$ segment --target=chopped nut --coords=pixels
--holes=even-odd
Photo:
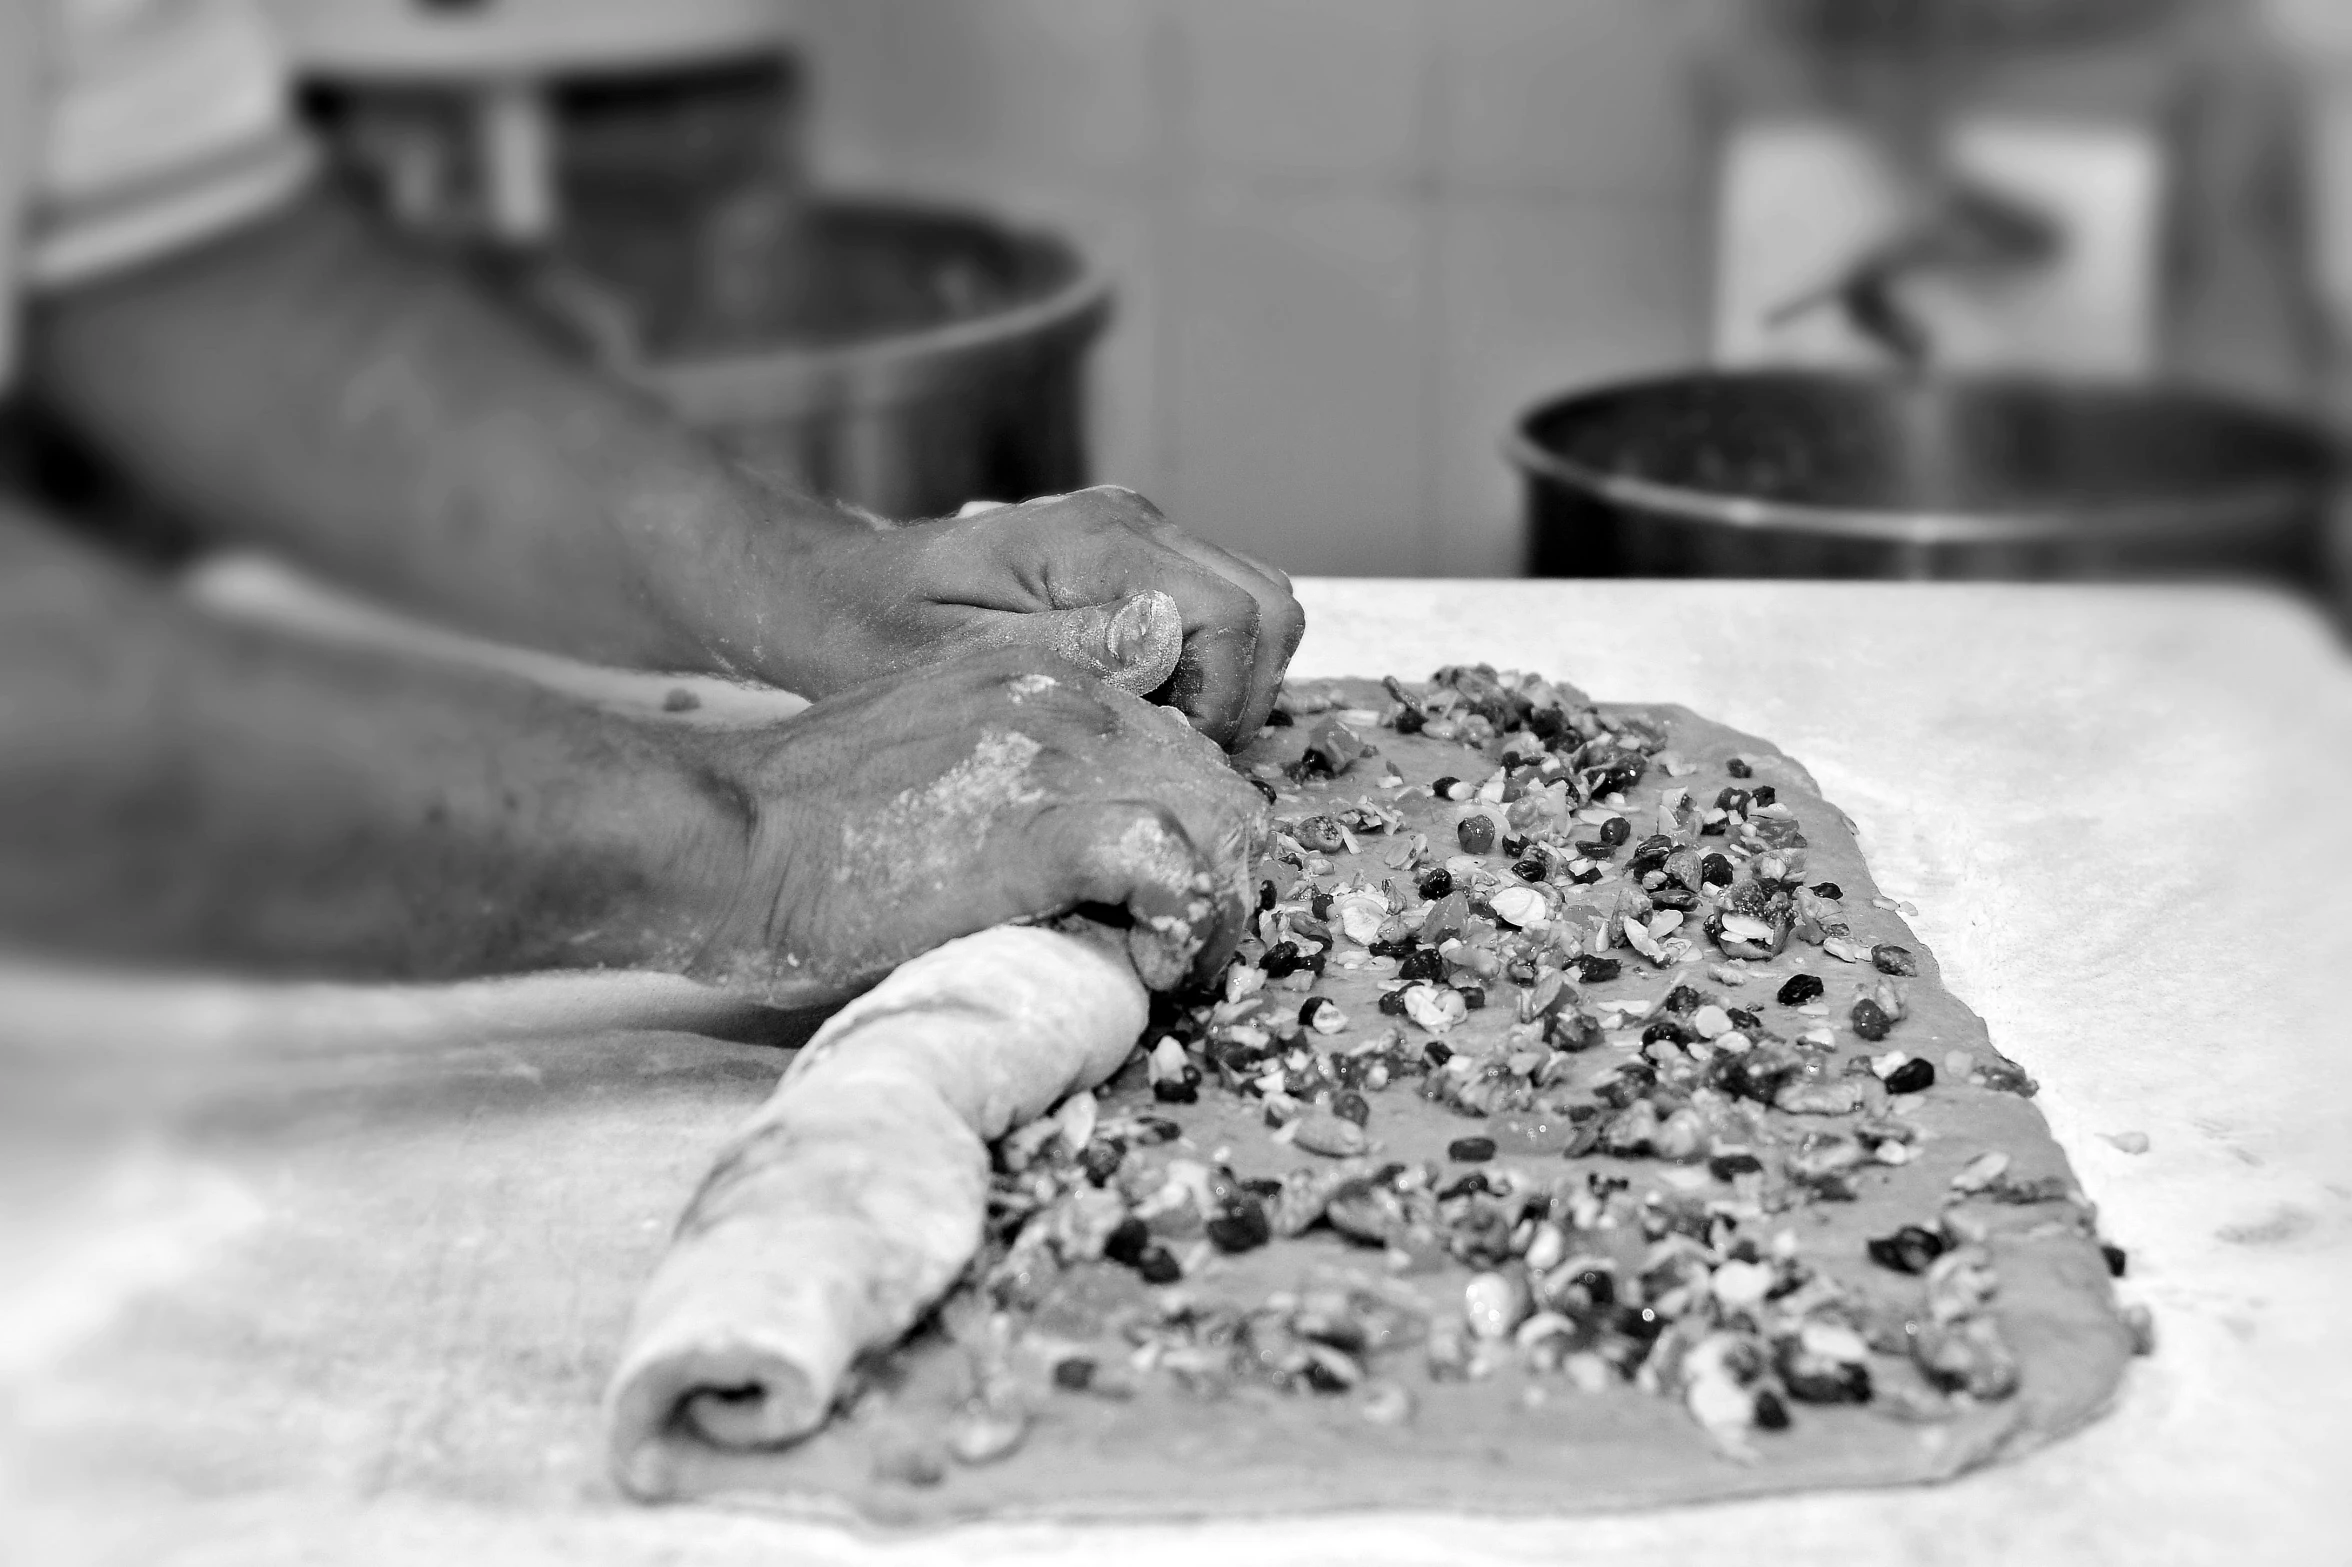
[[[1859,1110],[1863,1102],[1864,1090],[1859,1082],[1847,1078],[1827,1081],[1794,1080],[1782,1086],[1772,1097],[1772,1105],[1785,1113],[1829,1116],[1849,1114]]]
[[[1308,1110],[1292,1123],[1293,1141],[1296,1146],[1308,1152],[1335,1158],[1355,1157],[1364,1153],[1370,1144],[1362,1127],[1327,1108],[1317,1106]]]
[[[2008,1154],[1996,1150],[1980,1155],[1952,1177],[1950,1184],[1953,1191],[1964,1194],[1972,1194],[1983,1191],[2001,1179],[2008,1169],[2011,1161]]]
[[[1415,1411],[1415,1402],[1409,1389],[1397,1383],[1368,1379],[1357,1388],[1356,1409],[1360,1417],[1370,1424],[1393,1427],[1409,1423]]]
[[[949,1423],[946,1434],[947,1451],[958,1461],[968,1466],[986,1465],[1008,1456],[1022,1444],[1030,1426],[1027,1414],[1019,1409],[998,1408],[975,1402],[958,1413]]]
[[[1464,1288],[1464,1318],[1473,1334],[1482,1339],[1499,1340],[1509,1336],[1532,1312],[1532,1299],[1526,1275],[1516,1270],[1484,1272],[1472,1278]]]

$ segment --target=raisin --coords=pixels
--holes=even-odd
[[[1612,847],[1623,845],[1630,837],[1631,828],[1627,819],[1621,816],[1613,816],[1600,825],[1599,836],[1600,843]]]
[[[1437,778],[1431,785],[1432,792],[1438,799],[1451,800],[1456,798],[1452,791],[1459,786],[1460,780],[1450,775]]]
[[[1487,999],[1485,989],[1481,986],[1456,986],[1457,992],[1461,997],[1467,1010],[1476,1011],[1484,1008]]]
[[[1436,950],[1420,949],[1405,956],[1398,970],[1399,977],[1408,982],[1436,982],[1444,977],[1445,959]]]
[[[1842,901],[1843,893],[1839,884],[1831,881],[1823,881],[1812,885],[1810,890],[1818,896],[1833,901]]]
[[[1719,1181],[1730,1182],[1742,1175],[1761,1173],[1764,1165],[1756,1155],[1744,1151],[1713,1156],[1708,1162],[1709,1173]]]
[[[1860,1364],[1825,1364],[1817,1362],[1809,1366],[1792,1362],[1782,1366],[1781,1377],[1791,1397],[1809,1404],[1865,1403],[1870,1401],[1873,1391],[1868,1367]]]
[[[1116,1173],[1123,1160],[1123,1145],[1116,1140],[1098,1138],[1088,1144],[1080,1157],[1080,1164],[1089,1182],[1098,1187],[1102,1186]]]
[[[1269,948],[1262,957],[1259,965],[1270,980],[1286,977],[1305,966],[1305,960],[1296,944],[1289,941],[1282,941]]]
[[[1779,1003],[1790,1006],[1799,1006],[1825,995],[1826,988],[1824,982],[1815,975],[1800,973],[1790,977],[1780,988],[1776,997]]]
[[[1615,980],[1620,976],[1622,965],[1618,959],[1588,955],[1578,957],[1573,964],[1581,980],[1588,984],[1599,984]]]
[[[1482,1163],[1492,1159],[1497,1151],[1495,1140],[1485,1137],[1464,1137],[1452,1141],[1448,1146],[1448,1159],[1464,1163]]]
[[[1363,1128],[1368,1122],[1370,1111],[1368,1103],[1361,1093],[1349,1091],[1334,1096],[1330,1107],[1334,1116]]]
[[[1677,985],[1670,990],[1662,1004],[1666,1011],[1679,1014],[1686,1014],[1694,1012],[1706,1003],[1697,990],[1687,985]]]
[[[1719,852],[1711,852],[1702,859],[1700,869],[1700,880],[1703,886],[1730,886],[1735,879],[1735,871],[1729,858]]]
[[[1092,1386],[1096,1371],[1096,1363],[1091,1359],[1079,1356],[1072,1356],[1059,1361],[1053,1368],[1052,1377],[1056,1386],[1066,1391],[1083,1392]]]
[[[1553,1048],[1572,1053],[1580,1053],[1596,1047],[1605,1042],[1605,1035],[1597,1020],[1589,1015],[1562,1011],[1554,1013],[1545,1025],[1544,1040]]]
[[[1744,813],[1753,799],[1749,792],[1735,787],[1726,786],[1719,794],[1715,803],[1717,808],[1733,814]]]
[[[1258,909],[1262,912],[1271,910],[1278,900],[1277,890],[1274,882],[1270,880],[1260,881],[1258,893]]]
[[[1176,1282],[1182,1275],[1181,1267],[1174,1255],[1163,1245],[1155,1244],[1146,1248],[1137,1260],[1136,1271],[1147,1284],[1159,1285]]]
[[[1152,1243],[1148,1226],[1141,1219],[1130,1216],[1113,1229],[1104,1244],[1104,1256],[1110,1261],[1131,1267],[1137,1266]]]
[[[1449,871],[1441,867],[1426,872],[1420,879],[1417,885],[1420,896],[1425,900],[1434,901],[1444,898],[1453,891],[1453,879]]]
[[[1935,1078],[1935,1068],[1928,1061],[1916,1057],[1904,1062],[1885,1078],[1885,1085],[1890,1093],[1908,1094],[1921,1092],[1933,1085]]]
[[[1894,1021],[1875,1000],[1865,997],[1856,1001],[1850,1013],[1851,1024],[1857,1034],[1866,1041],[1875,1042],[1884,1040],[1892,1029]]]
[[[1944,1239],[1937,1233],[1918,1226],[1904,1226],[1889,1236],[1868,1240],[1866,1251],[1874,1262],[1893,1271],[1914,1275],[1923,1273],[1946,1249]]]
[[[1245,1196],[1208,1221],[1205,1228],[1209,1239],[1221,1251],[1229,1254],[1245,1252],[1265,1245],[1271,1239],[1271,1226],[1262,1204],[1253,1197]]]
[[[1736,756],[1729,759],[1726,764],[1726,770],[1734,778],[1745,779],[1753,776],[1753,770],[1750,764]]]
[[[1453,1052],[1449,1046],[1433,1041],[1426,1044],[1423,1048],[1424,1057],[1433,1066],[1443,1066],[1452,1058]]]
[[[1770,806],[1777,803],[1777,790],[1775,785],[1758,785],[1752,792],[1752,803],[1758,807]]]
[[[1427,723],[1426,716],[1418,707],[1405,706],[1396,715],[1393,726],[1399,735],[1413,735],[1421,732]]]
[[[2120,1278],[2125,1276],[2129,1257],[2123,1247],[2103,1242],[2100,1248],[2111,1277]]]
[[[1641,1036],[1644,1046],[1662,1040],[1677,1044],[1687,1044],[1698,1036],[1672,1020],[1661,1019],[1646,1026]]]
[[[1198,1102],[1198,1078],[1189,1077],[1185,1079],[1163,1079],[1152,1084],[1152,1090],[1155,1101],[1164,1104],[1194,1104]]]
[[[1530,856],[1516,862],[1512,867],[1514,874],[1524,881],[1532,883],[1539,883],[1546,879],[1548,867],[1541,858]]]
[[[1760,1429],[1774,1431],[1786,1429],[1790,1423],[1790,1416],[1783,1401],[1773,1389],[1768,1387],[1757,1390],[1754,1396],[1755,1422]]]
[[[1873,964],[1879,971],[1888,975],[1909,977],[1918,975],[1919,970],[1915,955],[1906,946],[1888,943],[1874,947],[1871,955]]]
[[[1761,1029],[1762,1025],[1761,1019],[1754,1013],[1742,1008],[1727,1008],[1727,1015],[1734,1027],[1751,1034]]]

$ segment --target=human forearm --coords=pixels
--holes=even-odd
[[[0,931],[14,944],[92,955],[347,977],[440,977],[540,967],[621,964],[687,970],[740,872],[746,817],[730,788],[649,729],[503,679],[342,652],[210,621],[0,508]]]
[[[733,670],[790,682],[797,558],[811,540],[857,526],[835,508],[758,488],[656,409],[556,352],[433,260],[407,254],[329,198],[321,198],[208,249],[49,300],[35,314],[30,346],[33,389],[150,488],[218,536],[266,544],[357,587],[484,634],[607,662],[659,668]]]

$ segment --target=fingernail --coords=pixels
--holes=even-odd
[[[1106,638],[1109,661],[1116,668],[1132,667],[1144,655],[1153,627],[1153,606],[1145,595],[1129,599],[1117,612],[1109,625]]]
[[[1173,599],[1160,590],[1147,590],[1123,602],[1104,629],[1105,661],[1115,683],[1142,695],[1164,683],[1175,668],[1183,647],[1182,619]]]

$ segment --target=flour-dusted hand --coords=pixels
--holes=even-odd
[[[1092,906],[1130,920],[1129,951],[1146,983],[1163,988],[1224,961],[1243,931],[1247,873],[1267,830],[1264,800],[1211,743],[1172,712],[1105,686],[1075,666],[1023,650],[1000,650],[849,690],[772,729],[698,736],[696,759],[744,811],[740,877],[713,895],[724,904],[691,969],[704,977],[765,991],[781,1002],[812,1003],[853,994],[909,958],[971,931]]]
[[[824,538],[793,563],[794,632],[757,658],[723,649],[805,694],[820,695],[886,673],[1005,647],[1051,654],[1122,685],[1160,654],[1152,636],[1154,596],[1164,596],[1182,623],[1182,643],[1172,672],[1148,690],[1224,746],[1246,740],[1264,721],[1305,622],[1284,574],[1193,538],[1133,491],[1105,486],[948,519]]]

